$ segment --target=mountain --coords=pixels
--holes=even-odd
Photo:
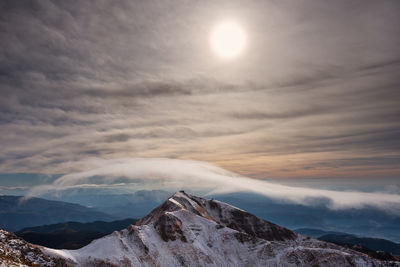
[[[237,192],[225,194],[211,195],[208,198],[213,198],[240,208],[265,219],[290,229],[307,228],[318,228],[330,231],[351,233],[357,235],[388,239],[389,240],[400,243],[400,215],[388,213],[384,211],[370,207],[366,207],[355,209],[332,210],[326,206],[330,203],[323,200],[316,201],[311,205],[304,205],[276,200],[254,193]],[[172,194],[162,190],[140,190],[133,193],[125,194],[113,194],[112,191],[88,189],[73,189],[60,192],[57,196],[57,198],[53,195],[44,195],[43,197],[47,199],[58,199],[64,201],[89,206],[97,210],[114,216],[120,219],[131,217],[132,218],[140,218],[146,215],[153,209],[164,202]]]
[[[13,234],[2,229],[0,229],[0,266],[18,266],[22,267],[27,266],[41,266],[45,267],[62,266],[66,266],[65,260],[58,258],[54,258],[47,255],[43,253],[40,247],[35,245],[30,244],[19,238]]]
[[[324,241],[334,243],[346,247],[350,248],[369,255],[372,257],[383,260],[400,260],[400,244],[395,243],[387,240],[375,238],[358,237],[354,235],[348,234],[328,234],[319,237],[318,239]]]
[[[296,229],[295,232],[305,235],[314,237],[324,241],[330,242],[338,244],[353,245],[359,245],[375,251],[383,251],[391,253],[395,255],[400,255],[400,244],[383,239],[378,238],[362,237],[357,236],[352,234],[344,233],[339,232],[325,231],[318,229],[311,229],[304,228],[300,229]]]
[[[52,201],[39,198],[33,198],[25,199],[20,196],[0,196],[0,225],[3,229],[13,232],[28,227],[54,223],[69,221],[87,222],[99,220],[108,221],[113,220],[114,217],[99,211],[76,204],[74,204],[58,201]]]
[[[67,249],[78,249],[88,244],[95,239],[97,239],[113,232],[114,231],[121,230],[134,223],[138,220],[134,219],[125,219],[116,221],[108,222],[98,221],[89,223],[69,222],[26,228],[15,233],[18,236],[31,243],[52,248]]]
[[[391,213],[375,208],[370,207],[356,208],[358,209],[351,208],[340,210],[332,210],[326,206],[330,203],[323,199],[314,201],[313,205],[305,205],[275,200],[258,194],[239,192],[234,193],[215,195],[209,196],[238,207],[258,216],[290,229],[307,228],[317,228],[335,232],[344,232],[364,236],[388,239],[394,242],[400,243],[400,215]]]
[[[326,231],[319,229],[304,228],[294,229],[295,232],[300,234],[316,238],[318,238],[324,235],[332,234],[333,235],[339,235],[346,234],[346,233],[331,231]]]
[[[264,220],[236,207],[214,200],[210,200],[190,195],[182,191],[176,193],[165,202],[136,223],[123,230],[115,232],[97,240],[78,250],[60,250],[45,248],[44,252],[50,255],[64,258],[70,265],[81,266],[231,266],[400,266],[400,263],[379,261],[359,252],[298,234],[290,230]]]

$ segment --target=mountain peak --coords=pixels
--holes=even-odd
[[[255,237],[270,241],[277,241],[292,240],[297,238],[297,234],[287,229],[262,219],[238,208],[222,202],[212,199],[210,200],[188,194],[182,190],[174,194],[169,198],[160,206],[155,209],[142,219],[136,223],[137,226],[144,225],[158,221],[161,217],[163,221],[167,217],[174,217],[173,213],[178,212],[188,215],[189,214],[201,217],[214,223],[219,227],[227,227],[245,234],[249,235],[249,237]]]
[[[104,264],[113,264],[119,266],[253,266],[400,266],[395,264],[380,262],[358,252],[297,234],[287,229],[262,219],[240,209],[219,201],[207,199],[191,195],[183,191],[178,191],[134,225],[129,226],[128,228],[96,240],[87,246],[77,250],[57,250],[47,249],[48,254],[57,255],[68,260],[72,265],[85,266],[95,263],[99,265]]]

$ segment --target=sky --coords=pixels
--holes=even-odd
[[[315,0],[227,1],[197,1],[191,0],[167,1],[16,1],[0,1],[0,186],[10,186],[9,173],[64,175],[89,171],[88,161],[109,162],[121,159],[160,158],[206,162],[243,176],[259,179],[351,179],[357,183],[373,180],[378,184],[390,186],[400,181],[400,33],[400,1],[319,1]],[[218,57],[210,47],[210,35],[216,24],[227,20],[236,22],[246,34],[246,45],[241,54],[231,60]]]

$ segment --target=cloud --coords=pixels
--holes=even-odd
[[[88,1],[76,3],[65,1],[33,0],[29,4],[6,0],[0,2],[0,119],[2,152],[0,156],[0,172],[27,172],[64,173],[82,170],[79,163],[91,156],[110,158],[133,157],[161,157],[204,160],[241,173],[262,177],[313,176],[357,176],[394,177],[400,175],[398,159],[400,150],[399,61],[399,1],[366,1],[350,3],[346,1],[320,2],[303,0],[294,4],[290,1],[263,2],[221,1],[119,1],[115,3]],[[249,37],[249,48],[240,58],[227,64],[216,59],[208,47],[208,34],[214,23],[227,16],[235,18],[242,23]],[[374,170],[354,171],[366,161]],[[287,161],[296,162],[287,166]]]
[[[48,192],[55,192],[78,187],[102,187],[109,185],[121,184],[121,178],[134,182],[147,184],[151,187],[175,190],[183,188],[191,190],[202,190],[210,193],[221,193],[245,191],[261,194],[270,198],[289,201],[306,205],[313,205],[317,199],[327,199],[329,208],[336,209],[359,208],[369,206],[400,214],[400,195],[381,192],[338,191],[300,187],[296,187],[245,177],[210,164],[198,161],[160,158],[133,158],[129,159],[107,160],[93,160],[86,162],[88,170],[64,175],[57,179],[51,184],[34,187],[28,193],[26,197],[38,196]]]
[[[0,186],[0,191],[7,191],[22,190],[26,190],[30,188],[26,186]]]

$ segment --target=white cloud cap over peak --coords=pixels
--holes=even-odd
[[[63,175],[51,184],[34,187],[28,192],[27,197],[38,196],[47,192],[58,191],[81,186],[87,187],[94,182],[93,177],[102,177],[95,183],[111,184],[120,183],[121,178],[146,184],[150,187],[176,190],[182,189],[201,190],[211,193],[222,193],[248,191],[266,196],[275,199],[279,199],[306,205],[313,205],[316,199],[327,199],[329,209],[361,208],[367,206],[375,207],[394,213],[400,213],[400,195],[381,192],[338,191],[322,189],[289,186],[267,181],[254,179],[242,176],[224,169],[205,162],[190,160],[184,160],[161,158],[126,158],[113,160],[92,160],[87,162],[87,170]]]

